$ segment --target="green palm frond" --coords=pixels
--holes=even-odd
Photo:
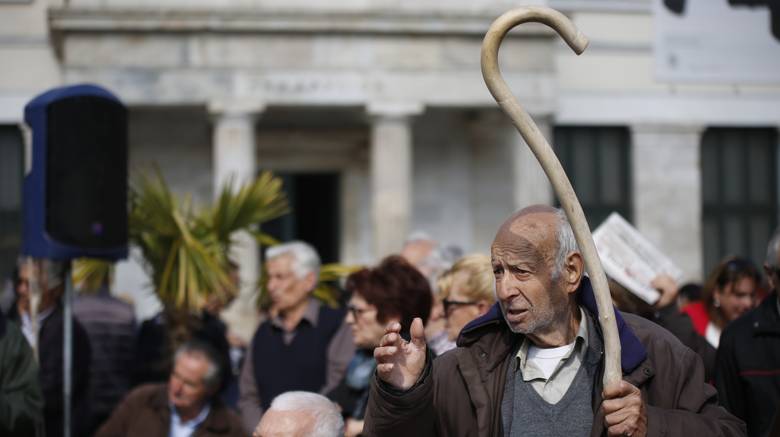
[[[321,265],[317,286],[313,292],[313,296],[331,307],[337,307],[340,300],[341,290],[338,283],[339,280],[346,277],[352,273],[361,269],[361,266],[352,266],[333,263]]]
[[[89,293],[98,291],[103,285],[108,284],[113,273],[113,263],[100,259],[86,258],[75,259],[73,263],[72,278],[73,282],[80,291]]]
[[[237,291],[229,279],[229,262],[228,255],[232,243],[231,236],[236,231],[247,230],[258,238],[270,238],[253,228],[263,222],[284,214],[289,210],[287,199],[281,188],[281,180],[265,172],[256,180],[234,190],[232,182],[226,184],[215,205],[195,212],[190,197],[179,198],[171,192],[159,171],[139,174],[131,186],[130,197],[129,232],[131,241],[140,247],[159,297],[166,307],[194,311],[200,308],[207,297],[215,293],[220,296],[227,296]]]
[[[203,219],[214,231],[219,241],[224,243],[228,242],[232,233],[241,229],[250,229],[257,224],[265,222],[281,216],[289,212],[289,206],[286,196],[282,190],[282,181],[268,172],[263,172],[257,179],[235,190],[233,178],[229,180],[223,187],[214,207]]]

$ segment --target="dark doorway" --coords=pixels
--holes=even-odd
[[[323,263],[333,263],[339,261],[340,223],[340,177],[338,173],[309,173],[277,172],[276,175],[282,178],[284,184],[283,188],[288,197],[291,208],[291,213],[267,223],[263,227],[263,231],[283,242],[294,240],[301,240],[313,245],[318,252]]]

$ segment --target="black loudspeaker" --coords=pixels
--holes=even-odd
[[[127,110],[119,100],[104,89],[89,84],[53,89],[33,99],[25,109],[25,119],[32,132],[33,159],[31,172],[25,177],[24,253],[30,256],[57,259],[68,259],[80,257],[95,257],[115,260],[126,257],[128,233],[127,206]]]

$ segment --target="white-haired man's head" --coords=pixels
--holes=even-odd
[[[62,296],[66,271],[66,263],[47,259],[39,259],[19,258],[17,262],[17,269],[15,273],[14,284],[18,309],[23,312],[30,312],[31,294],[35,292],[33,286],[39,293],[40,299],[37,310],[40,312],[45,311],[57,304]]]
[[[437,277],[445,270],[450,267],[451,263],[444,259],[443,253],[437,241],[427,233],[422,231],[415,231],[406,239],[399,255],[419,270],[429,281],[433,287]]]
[[[344,435],[344,422],[338,407],[326,397],[315,393],[299,391],[293,391],[284,393],[274,398],[269,409],[265,412],[252,437],[339,437]]]
[[[764,270],[772,288],[778,288],[780,280],[780,227],[778,227],[771,236],[768,245],[764,265]]]
[[[299,241],[292,242],[268,248],[266,254],[267,288],[274,308],[283,314],[289,311],[306,305],[310,294],[317,285],[320,265],[320,259],[316,251],[309,244]]]
[[[270,247],[266,251],[266,260],[270,260],[284,256],[289,256],[292,260],[291,266],[292,270],[298,278],[304,278],[307,274],[312,273],[318,277],[321,264],[320,258],[316,250],[310,245],[302,241],[293,241]]]

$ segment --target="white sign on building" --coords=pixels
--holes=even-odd
[[[656,75],[658,80],[675,82],[780,84],[780,3],[775,0],[654,0],[655,39],[654,44]]]

